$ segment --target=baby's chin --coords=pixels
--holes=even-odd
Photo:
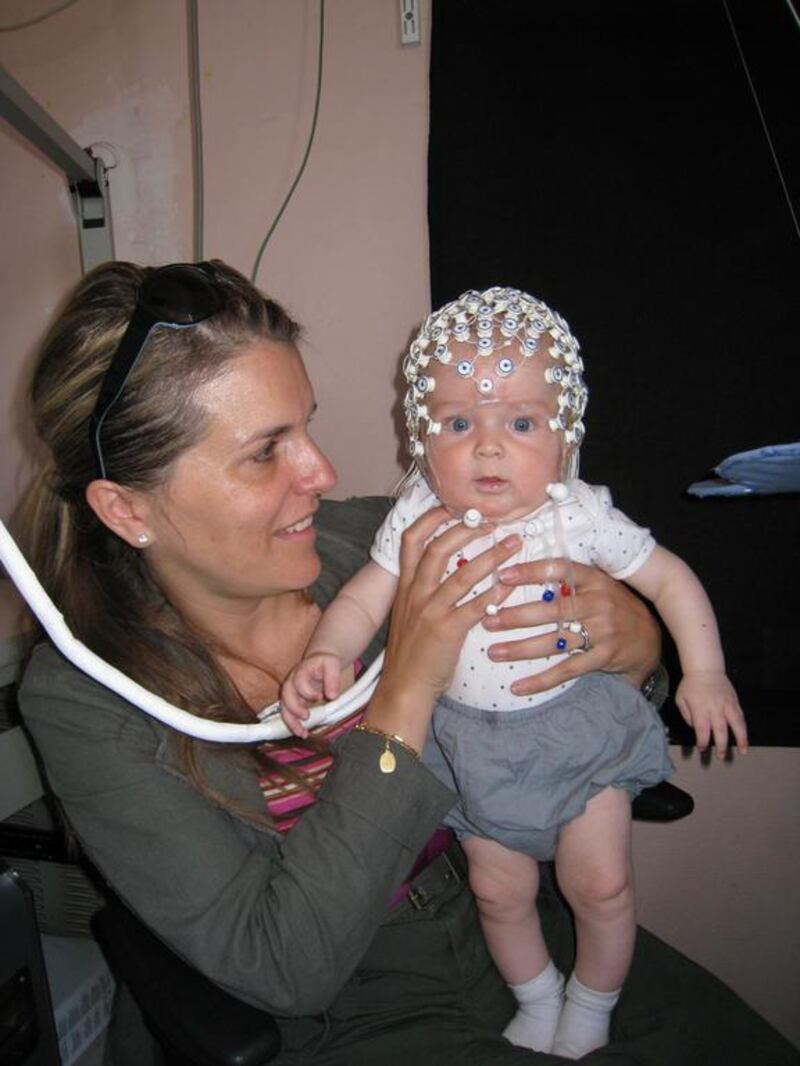
[[[481,495],[472,499],[460,501],[456,504],[448,502],[448,509],[455,515],[462,518],[468,509],[475,509],[479,511],[484,519],[495,525],[507,524],[530,514],[535,511],[547,501],[547,497],[545,493],[540,500],[515,507],[509,507],[506,501],[488,496]]]

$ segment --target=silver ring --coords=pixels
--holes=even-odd
[[[581,646],[569,650],[569,655],[580,654],[591,650],[591,639],[587,627],[583,624],[577,621],[566,621],[562,623],[560,628],[581,637]]]

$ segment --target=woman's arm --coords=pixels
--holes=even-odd
[[[660,657],[660,633],[656,620],[644,602],[621,583],[595,568],[557,559],[517,564],[500,571],[500,581],[509,588],[519,585],[557,583],[572,578],[574,588],[569,607],[570,619],[585,625],[592,645],[586,653],[569,656],[551,668],[515,683],[513,689],[518,694],[540,692],[589,672],[602,671],[622,674],[637,688],[656,670]],[[558,623],[563,620],[563,605],[557,599],[549,603],[542,601],[501,609],[497,616],[484,618],[483,624],[489,632],[501,634],[504,630]],[[550,633],[517,641],[491,644],[488,654],[495,661],[524,661],[553,655],[555,635]]]
[[[317,802],[282,840],[269,831],[264,823],[265,805],[254,771],[233,751],[210,745],[198,749],[202,775],[212,791],[225,797],[228,808],[196,790],[180,771],[175,735],[82,675],[50,649],[42,650],[27,674],[19,697],[23,714],[45,764],[50,783],[89,858],[118,893],[151,929],[207,976],[237,996],[279,1015],[311,1014],[325,1011],[362,957],[385,915],[392,894],[406,877],[416,857],[455,799],[420,763],[398,751],[396,773],[387,776],[378,772],[379,738],[358,732],[344,740]]]

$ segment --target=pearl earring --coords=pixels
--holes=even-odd
[[[138,535],[137,540],[139,545],[144,546],[149,543],[149,538],[148,533],[142,532]]]

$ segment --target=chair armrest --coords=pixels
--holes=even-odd
[[[642,821],[667,822],[680,819],[690,814],[694,808],[694,802],[691,795],[671,783],[665,781],[643,790],[632,802],[632,818]]]
[[[104,908],[92,917],[92,929],[116,978],[128,987],[137,1003],[152,1034],[167,1053],[173,1052],[179,1060],[199,1066],[263,1066],[278,1054],[281,1042],[277,1024],[271,1015],[233,997],[204,976],[173,952],[115,897],[110,896]]]

